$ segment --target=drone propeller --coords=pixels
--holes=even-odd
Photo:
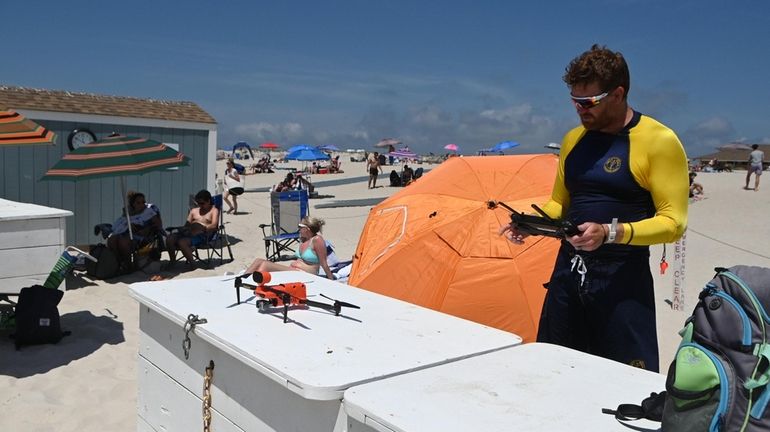
[[[338,305],[342,307],[347,307],[356,309],[360,309],[360,306],[355,305],[350,303],[337,300],[327,296],[321,293],[319,293],[319,295],[327,299],[331,300],[336,304],[334,305]]]

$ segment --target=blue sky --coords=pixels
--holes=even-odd
[[[770,2],[762,0],[732,1],[597,0],[571,1],[285,1],[133,1],[129,2],[1,0],[0,24],[5,40],[0,66],[0,84],[146,98],[194,101],[219,121],[219,146],[227,147],[242,139],[254,144],[270,140],[288,147],[296,143],[333,144],[343,148],[368,148],[383,137],[397,137],[416,151],[442,153],[444,144],[456,142],[467,155],[506,139],[521,142],[515,153],[542,152],[545,144],[558,141],[578,120],[561,78],[568,61],[597,42],[624,53],[631,69],[631,106],[675,129],[691,157],[710,152],[718,145],[734,141],[770,143]]]

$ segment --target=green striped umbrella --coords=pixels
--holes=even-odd
[[[43,180],[68,180],[72,181],[138,174],[174,167],[184,166],[188,164],[189,158],[165,145],[159,142],[145,138],[116,135],[84,145],[67,154],[43,175]]]
[[[122,193],[127,221],[129,220],[126,192],[125,176],[145,173],[163,169],[188,165],[189,158],[162,143],[145,138],[114,135],[82,146],[67,154],[51,168],[45,174],[40,180],[62,180],[75,181],[120,176]],[[133,234],[129,223],[129,236],[133,240]]]
[[[52,145],[56,135],[51,131],[16,112],[12,110],[6,109],[0,107],[0,147],[7,145],[47,144]]]

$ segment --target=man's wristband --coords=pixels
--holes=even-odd
[[[607,225],[608,229],[608,231],[607,235],[605,239],[605,243],[614,243],[617,235],[617,226],[618,220],[617,218],[613,218],[611,224]]]

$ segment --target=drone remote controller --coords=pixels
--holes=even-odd
[[[542,216],[530,215],[518,212],[502,202],[495,202],[511,212],[511,222],[513,226],[517,228],[519,232],[529,235],[539,235],[553,237],[563,239],[563,238],[580,234],[580,232],[577,228],[571,221],[554,219],[547,215],[541,208],[532,203],[532,208]]]

